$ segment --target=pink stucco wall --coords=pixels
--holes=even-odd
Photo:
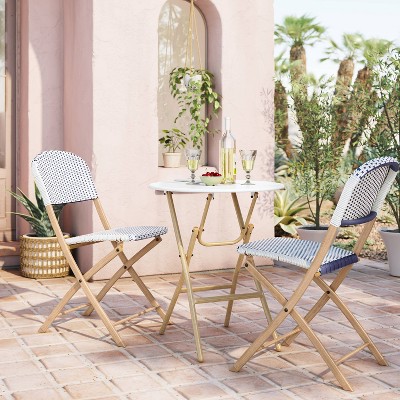
[[[20,157],[19,185],[32,188],[28,161],[41,150],[60,147],[80,154],[91,166],[98,191],[112,226],[151,224],[168,225],[170,231],[161,244],[138,265],[139,274],[179,272],[180,265],[165,196],[156,196],[148,187],[150,182],[187,176],[185,169],[166,169],[158,167],[158,129],[157,106],[158,64],[158,20],[160,10],[165,0],[138,1],[126,0],[21,0],[21,117],[19,149]],[[253,0],[251,6],[241,0],[197,0],[196,4],[204,14],[208,24],[208,68],[214,72],[218,91],[223,94],[223,111],[221,117],[213,123],[221,130],[224,116],[231,116],[238,148],[258,148],[259,152],[253,176],[259,179],[273,179],[273,0]],[[213,241],[220,234],[229,239],[237,235],[237,221],[228,197],[215,197],[207,231]],[[236,259],[235,246],[223,249],[194,248],[193,270],[231,267]],[[201,211],[205,200],[202,196],[175,196],[184,241],[188,239],[191,227],[199,224]],[[75,234],[101,229],[92,207],[86,207],[65,213],[65,229]],[[270,198],[258,203],[254,216],[255,228],[253,238],[272,236],[273,230]],[[97,244],[93,251],[78,254],[86,267],[110,247]],[[218,138],[209,140],[209,165],[218,165]],[[243,197],[244,210],[251,199]],[[137,242],[126,246],[130,250],[137,248]],[[97,276],[104,277],[109,271]]]

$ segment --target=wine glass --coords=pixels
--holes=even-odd
[[[257,150],[240,150],[240,155],[241,157],[243,170],[246,172],[246,181],[242,184],[245,185],[251,185],[254,184],[250,182],[250,173],[253,169],[256,156],[257,152]]]
[[[195,179],[195,172],[198,168],[201,154],[201,149],[185,149],[185,154],[187,162],[187,166],[191,173],[191,181],[186,184],[196,184]]]

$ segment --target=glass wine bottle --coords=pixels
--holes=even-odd
[[[225,126],[224,133],[221,140],[220,153],[220,172],[222,176],[222,183],[229,184],[235,183],[236,179],[236,141],[231,132],[231,122],[230,117],[225,117]]]

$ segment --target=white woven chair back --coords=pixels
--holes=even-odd
[[[381,208],[399,169],[399,163],[395,158],[389,157],[383,157],[370,160],[357,168],[349,178],[344,188],[334,213],[331,220],[331,224],[337,227],[360,224],[373,220]]]
[[[37,186],[42,196],[45,205],[54,204],[64,204],[77,202],[96,199],[98,197],[89,168],[85,161],[75,154],[69,152],[54,150],[42,152],[35,157],[32,162],[32,172]]]

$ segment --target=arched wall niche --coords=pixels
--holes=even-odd
[[[168,0],[162,6],[159,17],[158,28],[158,137],[163,136],[163,129],[170,129],[175,126],[174,119],[178,112],[178,106],[176,100],[171,97],[168,84],[170,71],[175,67],[190,65],[190,60],[186,60],[187,35],[190,0]],[[192,65],[197,68],[202,67],[210,70],[215,76],[215,85],[221,93],[220,85],[221,53],[221,22],[216,7],[209,1],[196,1],[195,8],[200,55],[198,55],[197,43],[193,41],[193,54]],[[210,165],[207,155],[211,148],[216,144],[205,137],[203,149],[202,163]],[[163,146],[159,145],[158,165],[162,166],[162,154],[165,150]],[[177,127],[185,132],[185,126],[188,122],[188,118],[178,123]],[[211,129],[220,129],[219,125],[214,120],[211,124]],[[218,161],[212,155],[212,150],[210,159],[214,161],[212,165],[217,166]]]

